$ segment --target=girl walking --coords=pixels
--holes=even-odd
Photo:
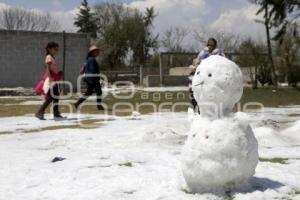
[[[36,88],[36,92],[42,95],[46,98],[44,102],[35,115],[38,119],[43,120],[45,120],[44,115],[45,111],[50,104],[53,103],[53,109],[54,119],[56,120],[65,119],[61,115],[59,111],[59,104],[58,106],[59,100],[60,91],[59,84],[56,82],[63,80],[63,73],[60,69],[56,62],[55,57],[57,54],[59,50],[59,46],[56,42],[51,42],[47,44],[46,51],[46,56],[45,61],[46,71],[42,79]]]
[[[95,46],[91,46],[89,50],[86,63],[85,64],[82,72],[85,76],[84,79],[83,79],[87,86],[87,89],[83,97],[80,98],[75,104],[75,108],[78,109],[78,108],[88,97],[92,95],[94,91],[96,92],[97,96],[97,106],[98,110],[104,110],[104,108],[101,104],[102,100],[101,95],[102,97],[102,91],[100,83],[100,69],[98,64],[96,58],[100,53],[100,49]]]

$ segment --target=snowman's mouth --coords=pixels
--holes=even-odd
[[[204,81],[201,82],[193,86],[199,86],[204,85]]]

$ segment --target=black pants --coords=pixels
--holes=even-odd
[[[59,94],[60,96],[59,86],[58,84],[54,84],[50,89],[50,90],[46,96],[46,100],[45,101],[38,111],[39,114],[44,114],[45,112],[45,111],[50,104],[53,103],[53,112],[54,116],[58,116],[60,115],[58,103],[59,103]]]
[[[87,99],[88,97],[92,95],[94,91],[96,92],[97,96],[97,106],[99,109],[99,105],[100,107],[102,101],[101,97],[102,95],[102,91],[101,86],[99,81],[85,81],[86,85],[87,85],[87,89],[83,97],[80,98],[75,104],[76,108],[77,107]]]
[[[191,100],[191,105],[195,113],[201,114],[200,113],[200,111],[196,100],[194,96],[194,94],[192,90],[190,90]]]
[[[193,109],[195,109],[197,105],[197,103],[194,97],[193,91],[191,90],[190,89],[191,100],[191,104]]]

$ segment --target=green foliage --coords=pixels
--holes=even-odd
[[[102,3],[95,6],[96,22],[98,27],[97,31],[99,36],[99,41],[105,46],[105,50],[103,64],[108,66],[109,69],[113,69],[117,66],[124,66],[125,59],[129,59],[129,64],[135,66],[144,65],[147,59],[149,59],[151,50],[156,50],[158,46],[157,41],[158,36],[152,36],[152,29],[153,21],[156,16],[153,8],[146,9],[145,13],[142,13],[136,9],[132,9],[124,6],[125,5],[114,3]]]
[[[275,27],[278,31],[275,37],[273,38],[276,40],[281,40],[282,38],[285,34],[287,30],[287,28],[290,24],[294,23],[295,20],[300,17],[300,1],[298,0],[250,0],[250,1],[259,5],[260,5],[260,9],[258,10],[257,14],[263,13],[266,6],[270,7],[269,8],[269,11],[267,15],[265,13],[264,18],[269,18],[271,22],[270,24],[270,28]]]
[[[101,65],[107,66],[109,69],[113,70],[115,66],[120,66],[125,58],[128,50],[126,36],[126,27],[124,27],[123,19],[128,16],[128,10],[122,7],[121,5],[104,3],[95,7],[96,21],[97,27],[98,27],[97,31],[99,36],[99,43],[105,46],[104,53],[104,57]]]
[[[153,21],[156,15],[155,16],[154,8],[147,8],[145,13],[144,15],[137,10],[134,10],[133,15],[128,17],[125,21],[125,25],[127,28],[128,40],[128,44],[131,51],[132,49],[133,55],[133,60],[132,60],[134,65],[142,64],[144,65],[146,61],[149,57],[150,55],[149,53],[151,49],[156,49],[158,44],[157,43],[157,38],[158,36],[153,37],[152,35],[151,28],[152,30]]]
[[[285,73],[287,76],[288,83],[293,86],[296,87],[298,82],[300,81],[300,63],[299,65],[300,59],[299,60],[300,52],[300,39],[297,35],[299,29],[297,26],[293,25],[288,27],[285,34],[280,42],[277,42],[277,50],[276,52],[283,62],[284,67],[285,69]]]
[[[92,13],[87,0],[83,0],[81,4],[80,10],[75,19],[74,25],[78,27],[79,27],[78,33],[83,33],[90,34],[90,36],[95,38],[97,36],[96,31],[96,26],[94,18],[94,14]]]
[[[291,86],[297,87],[297,84],[300,80],[300,71],[299,60],[296,58],[299,57],[299,31],[297,23],[297,20],[300,16],[300,1],[296,0],[250,0],[251,2],[259,5],[260,7],[257,13],[258,14],[264,13],[264,23],[266,27],[266,31],[268,46],[268,53],[270,60],[272,76],[276,78],[272,81],[276,84],[277,75],[276,75],[275,71],[281,75],[283,82],[286,78]],[[272,38],[276,41],[279,41],[277,45],[276,56],[273,60],[273,54],[272,52],[270,31],[271,29],[277,31],[277,34]]]
[[[159,54],[157,53],[154,54],[149,56],[148,61],[147,59],[146,67],[151,67],[158,68],[159,66]]]
[[[252,2],[260,5],[261,6],[258,11],[257,14],[264,13],[264,19],[262,22],[264,25],[266,30],[266,34],[268,54],[269,59],[271,68],[272,80],[272,84],[276,86],[277,88],[278,84],[278,81],[275,66],[274,62],[273,53],[271,42],[271,34],[272,22],[272,18],[269,4],[271,0],[251,0]]]
[[[271,69],[268,63],[268,59],[267,54],[265,54],[267,47],[260,43],[255,42],[250,39],[246,39],[248,40],[243,41],[239,47],[237,51],[241,54],[238,54],[236,61],[241,67],[246,67],[249,71],[249,75],[252,82],[253,88],[256,89],[258,81],[264,86],[266,83],[270,83],[271,81]]]

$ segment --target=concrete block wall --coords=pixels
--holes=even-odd
[[[60,46],[60,50],[57,57],[57,61],[62,70],[63,66],[63,42],[64,40],[63,33],[36,32],[26,31],[16,31],[0,30],[0,88],[11,87],[34,87],[40,79],[45,70],[44,59],[45,61],[45,48],[48,42],[52,41],[57,42]],[[77,78],[79,74],[79,71],[85,60],[90,42],[86,35],[70,33],[66,33],[65,36],[66,41],[65,74],[66,80],[72,82],[72,83],[76,89]]]

